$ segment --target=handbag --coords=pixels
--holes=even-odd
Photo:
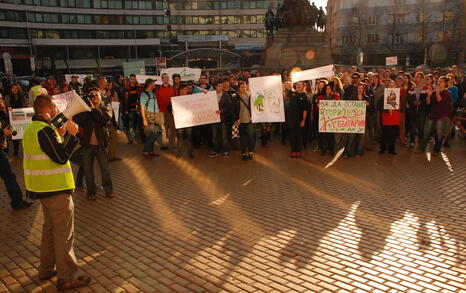
[[[232,139],[235,139],[240,137],[240,133],[238,124],[234,123],[232,127]]]
[[[158,124],[157,121],[158,120],[159,120],[156,114],[158,114],[159,113],[155,112],[148,111],[148,109],[147,107],[150,99],[150,94],[146,91],[142,92],[145,93],[149,98],[145,104],[145,113],[146,119],[149,124]],[[154,109],[155,111],[155,107],[154,105]],[[155,100],[154,103],[156,102]]]

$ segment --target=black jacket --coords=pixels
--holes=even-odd
[[[229,95],[225,92],[224,91],[219,102],[219,109],[221,112],[220,114],[221,118],[221,122],[226,122],[230,123],[234,121],[235,116],[234,109],[235,109],[231,99]]]
[[[89,112],[83,112],[74,116],[73,120],[78,124],[81,129],[79,130],[79,134],[81,141],[81,145],[85,146],[89,145],[92,133],[94,130],[98,143],[101,150],[105,150],[108,146],[109,136],[108,129],[107,127],[110,121],[110,116],[106,107],[101,105],[98,109],[93,109]]]
[[[288,123],[297,123],[303,120],[303,113],[304,111],[308,111],[310,109],[308,101],[307,94],[305,93],[299,93],[292,91],[288,92],[289,102],[287,109],[286,107],[286,113],[285,115]]]

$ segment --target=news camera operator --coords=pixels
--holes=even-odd
[[[84,275],[77,277],[78,267],[73,247],[74,237],[74,206],[72,196],[75,187],[73,175],[69,160],[80,141],[76,136],[78,129],[77,125],[71,120],[66,125],[66,133],[63,139],[55,129],[51,126],[50,122],[59,112],[56,104],[50,95],[38,95],[35,100],[33,106],[35,114],[32,121],[26,129],[23,138],[24,157],[23,162],[25,180],[28,198],[40,199],[42,205],[44,220],[42,234],[39,273],[39,279],[46,280],[56,275],[58,279],[57,286],[58,290],[65,290],[87,286],[90,282],[90,277]]]
[[[18,210],[30,207],[32,203],[23,200],[22,192],[16,180],[16,176],[12,170],[5,150],[7,147],[7,137],[13,135],[15,131],[13,129],[9,123],[8,115],[6,109],[6,107],[1,95],[0,96],[0,175],[4,182],[9,196],[11,200],[10,204],[13,210]]]

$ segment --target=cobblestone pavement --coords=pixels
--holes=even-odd
[[[398,148],[399,156],[380,155],[373,151],[360,158],[339,159],[331,166],[331,158],[308,149],[301,160],[290,160],[287,147],[277,144],[264,148],[259,147],[256,159],[249,162],[242,162],[237,151],[229,158],[208,158],[207,149],[196,150],[194,159],[176,159],[172,152],[166,151],[153,160],[146,160],[140,156],[141,145],[125,145],[122,136],[119,151],[124,160],[110,164],[117,198],[111,200],[100,195],[95,203],[87,201],[82,193],[75,194],[76,220],[76,236],[75,249],[82,269],[94,278],[91,285],[78,292],[466,292],[466,143],[457,141],[440,156],[413,154],[412,150]],[[28,210],[14,212],[10,209],[3,184],[0,191],[0,292],[55,292],[54,282],[38,282],[37,273],[42,217],[39,202]],[[19,183],[23,181],[20,160],[12,159]]]

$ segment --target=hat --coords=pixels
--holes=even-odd
[[[76,75],[72,75],[71,77],[72,79],[75,78],[80,78]]]

